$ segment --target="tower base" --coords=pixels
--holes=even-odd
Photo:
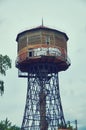
[[[62,124],[63,128],[67,127],[65,121],[62,107],[61,102],[59,87],[59,82],[57,70],[58,70],[57,66],[54,64],[42,64],[38,63],[40,64],[35,64],[31,65],[31,70],[29,71],[28,69],[28,77],[27,75],[28,81],[27,93],[25,109],[24,114],[23,120],[21,128],[21,130],[57,130],[57,128],[59,128],[59,125]],[[63,130],[67,130],[65,129],[61,129]]]

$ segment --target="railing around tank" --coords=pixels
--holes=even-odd
[[[61,50],[57,48],[53,48],[51,47],[47,48],[41,47],[42,48],[30,49],[28,51],[28,57],[30,58],[31,57],[44,56],[56,56],[65,58],[66,54],[65,50]]]
[[[69,57],[67,55],[65,50],[64,49],[56,48],[48,47],[50,48],[45,48],[41,47],[43,48],[30,49],[30,51],[28,48],[28,51],[24,52],[20,55],[18,56],[16,60],[16,64],[20,62],[24,61],[28,58],[31,58],[29,59],[41,56],[54,56],[63,61],[66,61],[67,64],[71,64]]]
[[[71,61],[69,57],[67,55],[66,59],[66,63],[69,65],[71,65]]]

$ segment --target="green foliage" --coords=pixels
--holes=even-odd
[[[20,128],[15,125],[12,125],[12,124],[8,119],[7,117],[6,119],[0,122],[0,130],[20,130]]]
[[[0,94],[2,95],[4,92],[4,83],[1,79],[0,81]]]
[[[0,54],[0,74],[5,76],[6,75],[6,71],[10,68],[11,68],[11,61],[9,57],[7,55],[3,56]],[[0,94],[2,95],[4,92],[4,83],[1,79],[0,81]]]
[[[68,126],[65,125],[64,127],[63,123],[60,123],[58,126],[59,129],[64,128],[64,129]]]
[[[7,71],[10,67],[11,69],[11,61],[9,57],[7,55],[3,56],[0,54],[0,72],[2,75],[6,75],[6,69]]]
[[[72,126],[70,126],[68,127],[67,128],[67,129],[71,130],[75,130],[74,129]]]
[[[64,126],[63,124],[59,124],[58,127],[60,129],[64,129],[71,130],[75,130],[77,129],[73,128],[74,127],[70,125],[70,122],[67,122],[69,123]]]

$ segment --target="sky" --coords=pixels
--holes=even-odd
[[[1,75],[0,74],[0,79],[3,79],[5,83],[5,90],[4,95],[0,97],[0,120],[4,120],[7,117],[12,123],[18,125],[16,126],[21,126],[24,110],[26,97],[27,83],[27,79],[24,79],[18,78],[18,71],[16,67],[15,66],[15,62],[17,55],[17,45],[16,40],[17,34],[24,30],[29,29],[33,27],[36,27],[42,24],[42,19],[43,17],[44,25],[64,32],[68,35],[69,39],[67,44],[68,46],[68,55],[71,61],[71,65],[68,70],[64,72],[64,71],[59,73],[59,77],[60,91],[62,103],[63,108],[66,121],[70,120],[73,124],[74,120],[78,120],[78,129],[81,130],[86,130],[86,74],[86,57],[85,59],[86,53],[86,0],[0,0],[0,54],[6,55],[6,54],[11,58],[12,62],[12,69],[7,70],[7,74],[5,77]]]

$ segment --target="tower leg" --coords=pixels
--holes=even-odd
[[[66,125],[62,108],[60,95],[59,86],[58,73],[56,73],[57,66],[50,64],[44,65],[46,64],[40,64],[38,65],[32,65],[31,67],[32,71],[31,72],[33,73],[28,74],[28,83],[27,94],[26,101],[25,110],[23,118],[22,127],[21,125],[21,130],[53,130],[57,130],[57,129],[60,125],[62,128],[66,126]]]
[[[40,83],[41,88],[39,96],[39,100],[40,114],[40,130],[47,130],[48,128],[48,123],[46,119],[46,94],[44,88],[45,83],[42,81],[41,80],[41,85]]]

